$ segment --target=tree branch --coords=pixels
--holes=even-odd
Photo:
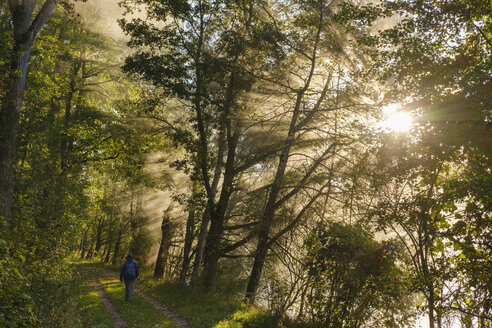
[[[251,233],[243,239],[237,242],[222,249],[221,253],[222,255],[220,256],[224,256],[228,253],[242,246],[252,239],[256,234],[255,233]]]
[[[55,8],[58,2],[58,0],[46,0],[39,12],[37,14],[34,20],[31,25],[30,29],[32,33],[32,37],[34,40],[42,28],[48,20],[51,14]]]

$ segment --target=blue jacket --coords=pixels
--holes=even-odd
[[[125,280],[125,282],[130,281],[135,281],[139,274],[139,270],[137,265],[135,262],[127,260],[122,267],[120,273],[120,281]],[[134,265],[135,267],[135,277],[132,279],[128,279],[125,275],[126,270],[127,272],[127,266],[129,265]]]

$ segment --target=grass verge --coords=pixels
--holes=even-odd
[[[179,315],[184,318],[194,326],[198,328],[209,328],[214,327],[223,320],[228,318],[241,307],[241,302],[230,297],[225,297],[224,295],[210,294],[206,294],[183,285],[177,283],[165,282],[161,280],[156,280],[149,276],[145,276],[140,282],[141,287],[144,292],[166,306]]]

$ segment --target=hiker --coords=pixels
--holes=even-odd
[[[134,261],[133,255],[129,254],[126,257],[126,261],[122,267],[120,273],[120,281],[124,280],[125,284],[125,301],[133,301],[134,296],[134,292],[135,282],[139,274],[139,270],[137,265]]]

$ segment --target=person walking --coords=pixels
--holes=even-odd
[[[139,274],[139,270],[137,265],[134,261],[133,255],[129,254],[126,257],[126,261],[123,265],[120,272],[120,281],[124,280],[125,284],[125,301],[133,301],[134,295],[134,289],[136,280]]]

